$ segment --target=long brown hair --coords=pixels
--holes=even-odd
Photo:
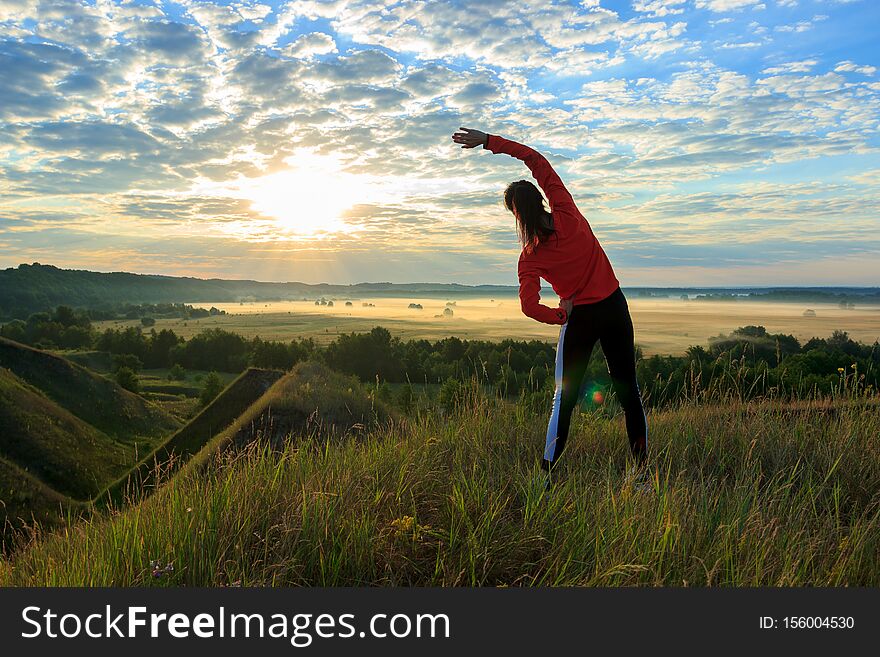
[[[504,193],[504,201],[506,208],[517,216],[517,228],[520,240],[524,249],[531,251],[542,241],[555,231],[551,228],[547,228],[543,222],[545,217],[550,214],[545,208],[543,195],[534,184],[527,180],[519,180],[509,184]]]

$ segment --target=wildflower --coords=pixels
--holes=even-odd
[[[843,374],[845,371],[846,370],[842,367],[838,367],[837,369],[838,373]]]
[[[391,526],[398,535],[412,531],[414,520],[413,516],[406,515],[402,517],[392,520]]]
[[[166,574],[172,573],[174,569],[173,563],[169,563],[163,566],[161,561],[157,560],[150,560],[151,573],[152,577],[159,578]]]
[[[405,515],[405,516],[392,520],[390,524],[395,533],[396,537],[401,538],[408,535],[415,541],[421,541],[423,533],[427,532],[431,530],[431,526],[418,524],[412,516]]]
[[[851,368],[855,370],[856,368],[857,370],[857,363],[853,363],[851,366]]]

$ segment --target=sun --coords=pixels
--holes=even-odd
[[[240,182],[239,188],[242,197],[251,201],[251,209],[274,220],[282,231],[295,237],[315,237],[344,231],[349,232],[357,227],[346,223],[343,217],[344,212],[357,204],[376,201],[379,191],[369,175],[345,172],[339,157],[334,155],[320,155],[306,151],[288,159],[289,169]]]

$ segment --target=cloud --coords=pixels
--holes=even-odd
[[[684,10],[683,6],[687,0],[636,0],[633,4],[633,10],[647,13],[652,17],[663,17],[669,15],[683,14]]]
[[[695,6],[700,9],[707,9],[714,12],[718,12],[737,11],[746,8],[760,6],[759,0],[695,0]]]
[[[804,32],[812,28],[817,23],[828,19],[828,15],[815,15],[810,19],[799,21],[797,23],[789,25],[778,25],[774,27],[775,31],[780,32],[799,33]]]
[[[321,32],[315,32],[307,34],[301,36],[294,41],[283,48],[283,52],[288,56],[307,59],[319,55],[324,55],[338,52],[335,41],[332,36]]]
[[[837,72],[853,72],[868,76],[873,76],[877,71],[877,67],[868,65],[859,66],[850,61],[842,61],[833,69]]]
[[[129,262],[140,248],[150,266],[163,267],[168,259],[193,257],[194,272],[247,271],[248,259],[264,256],[289,277],[307,277],[306,267],[290,264],[291,253],[307,253],[312,262],[329,262],[321,277],[368,276],[386,260],[403,276],[473,276],[472,282],[509,281],[518,246],[499,196],[507,182],[529,175],[516,159],[450,147],[449,133],[460,125],[482,128],[531,144],[548,155],[625,271],[755,265],[757,254],[794,263],[813,257],[823,245],[841,257],[857,257],[847,238],[873,249],[868,212],[876,212],[877,131],[880,126],[880,87],[869,49],[828,47],[840,10],[815,16],[804,3],[780,2],[758,15],[763,3],[744,0],[638,0],[616,11],[601,3],[479,1],[390,3],[377,0],[291,1],[277,8],[261,2],[81,3],[54,1],[0,4],[0,128],[0,239],[16,257],[49,254],[83,265],[91,239],[113,263]],[[237,191],[309,157],[335,157],[341,175],[365,175],[388,194],[351,204],[341,218],[348,230],[309,241],[286,235],[277,218],[257,211]],[[744,180],[778,180],[778,187],[735,187]],[[817,187],[803,187],[808,170],[825,172]],[[826,21],[802,43],[796,30]],[[837,161],[857,162],[837,172]],[[786,247],[760,246],[772,239]]]
[[[819,62],[815,59],[799,60],[766,68],[762,72],[766,75],[771,75],[787,73],[803,73],[811,71]]]

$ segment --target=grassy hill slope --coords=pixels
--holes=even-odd
[[[80,419],[49,399],[38,390],[23,382],[8,370],[0,367],[0,456],[15,464],[58,492],[80,499],[90,499],[130,467],[137,459],[134,447],[128,443],[120,443]]]
[[[194,468],[203,465],[219,454],[244,447],[256,442],[279,447],[291,436],[297,439],[305,437],[339,440],[350,436],[362,436],[379,427],[388,425],[397,415],[386,405],[370,396],[356,378],[336,372],[316,361],[306,361],[298,364],[244,412],[225,430],[212,439],[193,459]]]
[[[159,407],[122,388],[115,383],[61,357],[0,338],[0,528],[0,548],[5,549],[23,526],[34,519],[50,527],[58,524],[65,512],[86,510],[96,495],[122,476],[162,439],[179,426],[179,422]]]
[[[305,437],[279,452],[258,445],[212,460],[210,467],[188,468],[143,503],[106,518],[87,520],[65,535],[48,537],[0,568],[0,584],[17,585],[492,585],[880,585],[880,419],[874,406],[850,402],[838,412],[783,413],[774,404],[748,405],[733,403],[716,413],[695,405],[650,416],[653,491],[639,494],[624,481],[627,444],[622,418],[606,418],[601,412],[576,416],[556,487],[546,496],[537,470],[547,414],[475,394],[459,413],[446,417],[430,414],[412,422],[380,428],[360,440],[331,442]],[[175,564],[174,572],[154,579],[148,564],[154,559]]]
[[[107,492],[108,498],[118,501],[124,496],[132,497],[155,485],[154,476],[157,470],[167,477],[178,466],[200,450],[215,436],[231,424],[255,402],[283,375],[282,371],[249,368],[226,387],[215,399],[190,421],[139,463],[132,471],[113,484]]]
[[[155,405],[122,388],[112,381],[56,355],[26,346],[0,337],[0,365],[11,371],[20,379],[43,392],[48,398],[88,424],[119,441],[137,444],[142,453],[153,448],[158,437],[165,435],[179,427],[179,422]]]
[[[3,529],[0,533],[0,555],[7,548],[6,544],[26,523],[30,524],[36,521],[42,526],[51,529],[61,524],[62,517],[68,510],[79,510],[80,504],[50,488],[36,478],[5,458],[0,457],[0,499],[2,503],[0,510],[0,520],[3,524]]]

